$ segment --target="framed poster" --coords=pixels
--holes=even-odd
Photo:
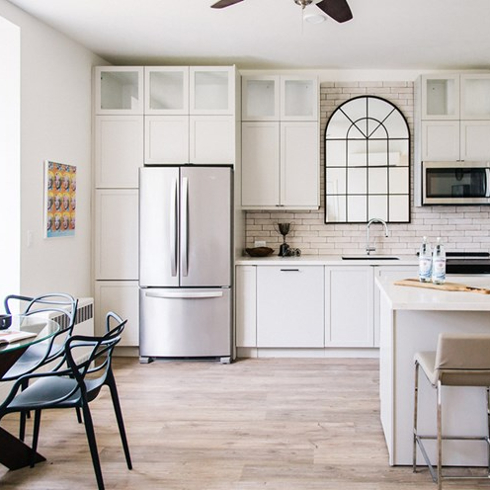
[[[76,166],[53,162],[46,160],[45,163],[45,238],[68,236],[74,236],[76,222],[75,218],[76,210]]]

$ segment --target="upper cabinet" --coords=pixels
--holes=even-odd
[[[145,67],[145,155],[144,160],[146,165],[175,164],[220,164],[233,165],[235,161],[235,95],[236,73],[234,66],[217,67]]]
[[[95,114],[100,115],[128,115],[143,114],[143,67],[133,67],[107,66],[107,67],[95,67]]]
[[[223,66],[225,67],[145,67],[145,114],[157,115],[233,115],[235,106],[235,67]]]
[[[415,95],[415,158],[414,162],[415,174],[415,205],[421,205],[421,161],[474,161],[490,159],[490,72],[488,73],[463,73],[424,75],[417,80]]]
[[[279,75],[242,75],[242,207],[248,209],[319,209],[319,154],[318,79],[313,76]]]
[[[189,67],[145,67],[145,114],[164,115],[180,115],[189,113]]]
[[[316,121],[318,117],[318,81],[315,77],[289,76],[261,75],[257,76],[242,76],[242,121],[259,121],[263,120],[276,121]]]

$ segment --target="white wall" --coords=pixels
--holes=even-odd
[[[91,76],[92,66],[106,63],[87,49],[25,13],[5,0],[0,0],[0,16],[19,26],[21,30],[21,217],[20,292],[30,294],[63,290],[78,296],[92,296],[91,275],[91,189],[92,181],[91,158]],[[44,239],[43,164],[46,159],[77,166],[77,225],[75,237]]]
[[[20,197],[19,193],[20,183],[20,29],[15,25],[0,17],[0,65],[2,69],[0,80],[0,180],[3,184],[0,193],[0,221],[2,225],[2,237],[7,239],[0,240],[0,298],[4,297],[11,291],[17,291],[20,286]]]

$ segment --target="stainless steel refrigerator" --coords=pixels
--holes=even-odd
[[[196,167],[192,166],[170,167],[141,167],[139,178],[139,252],[140,319],[140,361],[146,362],[158,357],[169,358],[180,358],[215,357],[226,363],[231,360],[232,304],[231,284],[232,270],[231,264],[232,250],[232,169],[228,167]]]

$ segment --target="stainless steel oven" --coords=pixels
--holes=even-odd
[[[466,204],[490,204],[490,162],[424,162],[422,164],[422,192],[424,205],[439,204],[443,205]]]

